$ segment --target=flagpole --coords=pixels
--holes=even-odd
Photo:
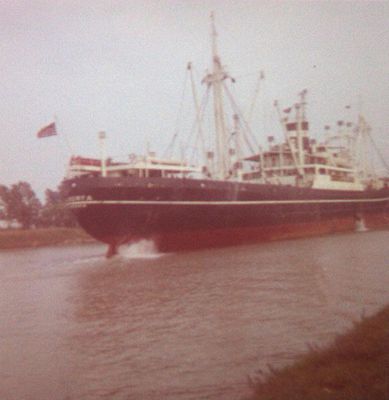
[[[69,159],[76,153],[74,153],[66,135],[62,131],[60,132],[59,129],[59,124],[57,115],[54,115],[54,120],[57,131],[57,134],[61,133],[60,134],[61,138],[62,136],[64,141],[67,149],[67,151],[63,151],[65,150],[62,144],[60,147],[62,149],[60,150],[64,158],[64,165],[65,171],[68,170],[69,166]]]
[[[67,149],[70,153],[70,155],[73,155],[74,153],[69,141],[67,137],[63,131],[61,131],[61,135],[60,136],[64,138],[65,144],[67,148]],[[54,120],[57,130],[57,135],[59,132],[59,128],[58,130],[59,125],[58,118],[55,114],[54,116]]]

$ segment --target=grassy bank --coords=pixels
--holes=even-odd
[[[94,240],[82,230],[77,228],[41,228],[43,229],[20,230],[8,230],[0,231],[0,249],[10,249],[23,248],[38,247],[58,245],[87,243],[94,242]]]
[[[279,371],[273,371],[254,384],[254,394],[249,400],[370,400],[389,400],[389,305],[377,314],[368,318],[363,318],[350,332],[338,337],[332,345],[325,349],[311,351],[294,364]]]

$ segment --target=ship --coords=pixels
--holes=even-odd
[[[334,129],[327,125],[323,140],[312,139],[307,113],[307,90],[302,90],[295,104],[285,109],[277,102],[273,103],[280,123],[281,141],[269,135],[265,146],[258,145],[246,118],[240,110],[228,86],[235,83],[220,60],[213,14],[211,20],[211,34],[212,50],[211,67],[202,81],[208,94],[212,95],[214,128],[213,143],[201,141],[204,135],[202,126],[203,110],[192,84],[196,114],[195,122],[201,158],[196,164],[184,158],[160,157],[150,150],[143,155],[130,154],[126,160],[118,161],[105,157],[105,132],[100,132],[101,154],[98,159],[72,155],[63,185],[66,195],[66,205],[75,215],[80,226],[95,239],[108,244],[107,257],[115,256],[120,245],[137,242],[144,239],[151,240],[160,252],[182,251],[229,246],[357,230],[386,228],[389,224],[389,178],[373,172],[366,153],[367,144],[374,144],[370,126],[363,115],[359,114],[354,122],[337,121]],[[224,111],[226,98],[230,101],[232,114],[229,118]],[[387,165],[379,148],[374,146],[386,169]],[[187,70],[191,73],[193,68],[188,64]]]

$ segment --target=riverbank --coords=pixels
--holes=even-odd
[[[389,400],[389,306],[387,306],[378,313],[357,323],[351,331],[338,337],[330,347],[323,349],[313,349],[294,364],[278,371],[272,371],[260,378],[253,386],[254,394],[249,400],[338,400]]]
[[[92,243],[96,241],[88,235],[82,230],[78,228],[42,228],[38,229],[34,229],[24,230],[20,229],[0,231],[0,249],[10,249],[27,248],[60,245]]]

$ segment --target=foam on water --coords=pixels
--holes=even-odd
[[[157,258],[166,254],[159,253],[155,244],[153,240],[144,239],[137,242],[127,245],[123,245],[119,247],[119,257],[134,259],[132,258]]]
[[[363,219],[356,221],[355,228],[356,232],[367,232],[368,230]]]

